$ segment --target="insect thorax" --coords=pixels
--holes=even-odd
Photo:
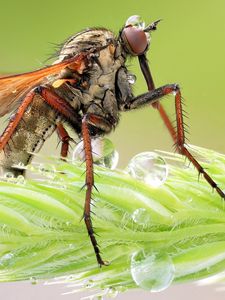
[[[57,62],[59,62],[72,57],[79,53],[90,51],[91,53],[87,66],[82,75],[80,75],[82,84],[79,82],[77,86],[66,86],[60,88],[59,91],[64,93],[63,97],[72,93],[72,104],[75,109],[80,110],[81,114],[90,113],[94,113],[100,115],[111,122],[114,126],[117,124],[119,117],[120,104],[122,100],[118,91],[118,87],[123,84],[116,82],[122,77],[126,78],[127,71],[125,65],[126,56],[120,43],[111,31],[104,29],[90,29],[79,33],[70,38],[62,47]],[[126,98],[131,96],[131,90],[129,82],[124,82],[125,88],[128,94]],[[124,76],[118,76],[119,73],[124,73]],[[66,99],[71,101],[71,97]],[[65,94],[63,89],[67,90]],[[69,88],[70,93],[67,92]]]

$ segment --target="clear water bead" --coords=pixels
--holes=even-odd
[[[149,290],[152,292],[159,292],[164,290],[170,286],[174,278],[175,270],[172,260],[166,253],[151,253],[147,255],[145,253],[142,249],[138,252],[133,254],[131,258],[131,274],[134,281],[138,286],[144,289]]]
[[[132,217],[133,220],[136,224],[144,226],[148,224],[150,221],[150,216],[148,211],[144,208],[139,208],[137,209],[133,212]]]
[[[37,278],[33,276],[31,277],[30,278],[30,282],[32,285],[36,285],[37,283]]]
[[[155,187],[159,187],[161,185],[166,181],[168,174],[168,167],[165,161],[162,157],[157,154],[153,152],[144,152],[137,155],[132,158],[128,165],[127,170],[130,175],[136,179],[143,181],[151,186]]]
[[[118,163],[119,157],[119,155],[114,146],[112,142],[108,139],[99,137],[100,138],[92,138],[91,142],[92,148],[92,150],[93,160],[95,164],[112,169],[115,169]],[[76,147],[73,153],[73,160],[76,161],[85,161],[85,155],[83,141],[81,141]]]
[[[4,178],[9,179],[9,180],[14,178],[14,174],[11,172],[7,172],[4,174]]]
[[[112,287],[111,287],[107,290],[107,294],[106,294],[108,298],[116,298],[118,296],[119,292],[116,288]]]
[[[127,26],[131,25],[141,29],[144,29],[145,27],[145,23],[141,18],[141,17],[137,15],[132,15],[134,16],[130,16],[127,20],[125,24],[125,26]]]
[[[86,288],[90,288],[90,289],[94,287],[95,285],[94,280],[90,279],[89,279],[86,285]]]
[[[23,175],[19,175],[18,177],[17,175],[16,182],[18,184],[22,184],[20,185],[25,184],[25,179]]]
[[[127,79],[128,81],[131,85],[135,83],[136,81],[136,76],[134,74],[130,73],[127,74]]]
[[[9,252],[10,253],[7,253],[0,257],[0,266],[8,267],[6,266],[8,266],[13,262],[14,254]]]

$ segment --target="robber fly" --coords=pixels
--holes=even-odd
[[[120,112],[139,108],[149,104],[153,105],[159,112],[174,141],[178,152],[187,157],[221,197],[225,199],[224,193],[196,160],[185,146],[185,134],[183,120],[181,94],[178,84],[168,84],[161,87],[155,88],[146,57],[150,44],[150,33],[156,29],[160,19],[145,27],[144,23],[140,21],[138,16],[132,16],[127,21],[117,37],[111,31],[104,28],[87,29],[74,35],[66,41],[59,51],[57,60],[51,65],[33,72],[4,77],[0,78],[0,116],[14,111],[7,127],[0,138],[0,148],[2,156],[0,160],[1,166],[5,172],[13,172],[16,176],[22,171],[13,166],[21,163],[28,164],[32,158],[32,153],[39,151],[47,138],[51,136],[56,130],[62,142],[61,149],[61,156],[65,158],[68,153],[70,138],[65,128],[65,124],[70,126],[79,137],[83,139],[86,168],[86,195],[83,215],[87,230],[97,258],[99,265],[105,264],[101,256],[92,225],[90,208],[92,191],[94,186],[94,180],[91,138],[109,133],[118,125]],[[126,61],[128,57],[138,57],[141,69],[148,87],[148,92],[135,97],[132,92],[128,71],[126,67]],[[167,94],[175,94],[176,122],[176,131],[174,128],[159,100]]]

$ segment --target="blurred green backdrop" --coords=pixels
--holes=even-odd
[[[62,1],[44,0],[34,1],[23,0],[5,1],[1,0],[0,17],[1,44],[0,51],[0,73],[7,73],[23,72],[39,68],[54,51],[54,44],[60,43],[72,34],[90,26],[102,26],[107,27],[117,33],[128,17],[135,14],[141,15],[147,23],[162,18],[157,31],[152,34],[151,50],[148,55],[154,79],[157,86],[169,83],[179,83],[186,103],[189,116],[190,133],[189,138],[191,143],[224,152],[225,148],[224,136],[225,122],[225,0],[219,0],[191,0],[187,1],[177,0],[156,0],[120,1],[90,0],[78,1],[72,0]],[[150,107],[142,110],[128,113],[122,115],[120,125],[111,137],[120,153],[121,160],[123,165],[135,154],[142,151],[157,149],[166,150],[172,150],[172,142],[156,111]],[[146,91],[146,86],[135,60],[130,69],[137,74],[138,80],[134,90],[136,94]],[[173,97],[167,97],[164,102],[174,119],[174,102]],[[56,150],[52,143],[47,143],[43,149],[49,153],[51,149]]]

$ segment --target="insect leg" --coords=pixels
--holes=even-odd
[[[91,217],[91,204],[92,190],[94,186],[94,181],[93,162],[92,151],[90,131],[89,126],[94,126],[102,130],[103,128],[107,131],[110,131],[111,127],[105,120],[100,117],[93,114],[88,114],[90,115],[85,115],[82,121],[82,133],[86,163],[86,193],[84,209],[84,219],[90,239],[94,249],[99,266],[108,264],[102,260],[96,238],[95,237]]]
[[[190,152],[186,147],[185,142],[185,133],[183,119],[183,114],[181,96],[180,87],[176,84],[170,84],[156,89],[149,92],[136,97],[132,99],[125,105],[124,110],[131,109],[136,109],[144,105],[149,104],[153,104],[157,102],[161,98],[166,95],[174,93],[175,95],[176,122],[177,129],[175,143],[178,152],[187,157],[191,163],[195,166],[199,173],[202,174],[205,179],[210,185],[214,189],[215,189],[220,196],[225,200],[225,196],[224,192],[220,189],[216,183],[209,175],[193,156]]]
[[[72,126],[76,133],[80,133],[81,131],[81,117],[71,105],[66,101],[57,95],[54,91],[55,90],[42,86],[40,86],[35,89],[35,93],[38,93],[49,105],[63,116],[66,120]]]
[[[16,113],[11,119],[8,125],[3,133],[0,138],[0,151],[3,150],[6,145],[10,139],[13,133],[16,129],[17,125],[18,125],[22,118],[24,113],[28,107],[31,103],[36,92],[32,91],[31,92],[27,94],[27,95],[21,104]]]
[[[166,95],[173,93],[174,92],[175,94],[178,89],[179,91],[179,86],[176,84],[169,84],[150,91],[146,93],[140,95],[129,100],[129,102],[126,102],[123,107],[122,110],[126,110],[135,109],[139,108],[145,105],[152,104],[154,104],[158,102],[158,100]]]
[[[69,149],[69,145],[70,141],[74,141],[69,135],[67,131],[63,125],[63,124],[59,122],[56,126],[57,126],[57,132],[61,142],[62,142],[61,149],[61,155],[62,159],[63,159],[67,158]]]
[[[225,200],[225,196],[224,192],[220,189],[216,183],[204,169],[193,156],[190,152],[186,147],[185,142],[185,135],[183,119],[182,105],[181,96],[180,90],[177,90],[175,96],[175,106],[176,112],[177,132],[177,138],[176,145],[179,152],[188,158],[191,163],[195,166],[199,173],[200,174],[202,174],[206,181],[210,184],[212,188],[216,190],[219,195]]]
[[[6,145],[10,139],[13,133],[16,129],[24,114],[26,110],[32,102],[33,98],[38,94],[42,97],[43,101],[47,102],[50,106],[58,112],[70,123],[77,133],[80,133],[81,129],[81,118],[79,114],[74,110],[72,106],[63,99],[62,99],[56,94],[51,90],[45,87],[40,86],[29,92],[23,100],[16,113],[11,119],[8,125],[0,138],[0,151],[3,150]]]
[[[147,84],[149,92],[150,91],[155,89],[155,85],[151,73],[147,59],[145,54],[143,54],[139,56],[138,57],[141,69]],[[160,112],[159,113],[162,119],[172,138],[175,144],[177,139],[176,134],[176,132],[171,121],[162,104],[158,102],[155,103],[151,105]]]

